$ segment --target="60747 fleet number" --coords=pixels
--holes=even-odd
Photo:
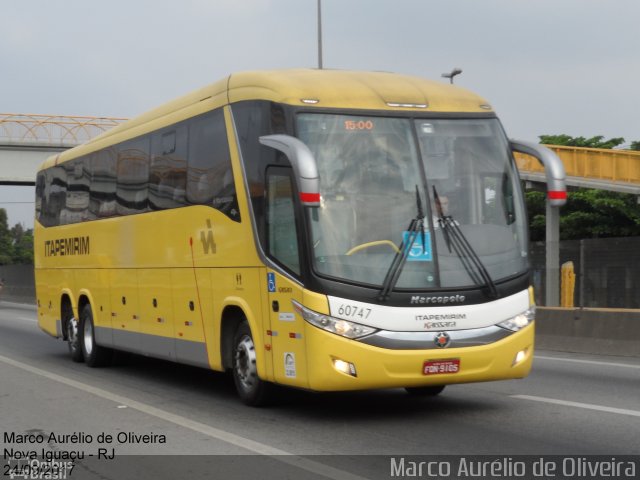
[[[357,305],[342,304],[337,308],[337,313],[339,316],[346,317],[357,320],[359,319],[364,320],[368,319],[372,312],[371,308],[362,307]]]

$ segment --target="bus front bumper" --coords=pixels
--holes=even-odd
[[[534,342],[534,322],[523,329],[492,343],[473,347],[401,350],[382,348],[342,337],[325,331],[311,325],[306,324],[307,360],[309,387],[317,391],[339,391],[383,388],[418,387],[522,378],[528,375],[532,365]]]

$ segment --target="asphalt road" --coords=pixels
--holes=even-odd
[[[523,380],[450,386],[437,398],[413,398],[401,390],[327,394],[282,390],[275,405],[257,409],[244,406],[236,398],[232,381],[222,374],[131,355],[122,355],[113,367],[94,369],[70,361],[65,343],[50,337],[39,330],[34,309],[0,301],[0,440],[7,464],[7,449],[30,451],[83,455],[70,478],[127,478],[123,471],[139,478],[246,478],[249,472],[256,478],[390,478],[389,456],[458,455],[533,456],[640,455],[640,359],[537,351],[531,376]],[[175,455],[195,455],[186,464]],[[113,455],[120,460],[118,467],[104,455]]]

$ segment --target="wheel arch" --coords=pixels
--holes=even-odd
[[[253,339],[254,344],[256,348],[258,373],[261,378],[266,379],[266,358],[263,340],[259,323],[247,302],[243,299],[235,297],[226,300],[222,308],[220,327],[220,346],[222,365],[223,370],[229,370],[232,365],[232,356],[234,335],[239,325],[244,321],[248,323]]]
[[[79,296],[78,301],[78,316],[80,316],[82,311],[86,305],[90,305],[94,303],[91,301],[90,296],[87,292],[82,291]]]

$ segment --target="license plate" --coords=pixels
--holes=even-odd
[[[454,374],[460,372],[460,359],[444,359],[442,360],[435,360],[425,361],[423,365],[423,375]]]

